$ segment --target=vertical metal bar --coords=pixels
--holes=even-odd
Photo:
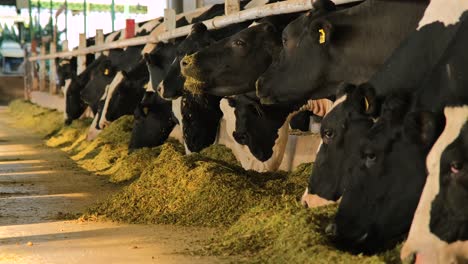
[[[225,15],[229,15],[240,11],[240,0],[225,0]]]
[[[32,26],[33,28],[32,11],[32,1],[30,0],[28,0],[28,4],[29,20],[29,27],[30,41],[32,41],[34,37],[34,32]]]
[[[115,21],[115,0],[112,0],[111,5],[111,13],[112,27],[112,31],[115,31],[114,25]]]
[[[37,25],[39,29],[39,42],[40,40],[42,45],[42,30],[40,22],[40,13],[41,5],[40,0],[38,0],[38,4],[37,8],[38,12],[37,18],[38,16],[38,25]]]
[[[50,94],[57,94],[56,72],[56,68],[55,59],[50,59],[49,62],[50,67],[49,80],[49,90]],[[50,45],[50,49],[49,54],[55,54],[56,50],[56,44],[55,42],[51,42]]]
[[[68,2],[69,1],[65,0],[65,39],[68,40]]]
[[[46,61],[44,60],[40,60],[39,65],[39,90],[41,91],[45,91],[46,89]],[[43,42],[40,48],[40,54],[42,55],[46,55],[46,49],[44,44]]]
[[[83,8],[84,24],[84,33],[86,37],[87,35],[87,18],[86,20],[87,14],[87,5],[86,0],[83,0]]]

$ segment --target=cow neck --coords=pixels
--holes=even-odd
[[[393,26],[389,17],[404,19],[398,7],[399,1],[393,1],[396,6],[390,8],[389,2],[383,1],[370,0],[351,8],[335,12],[326,17],[335,27],[333,34],[337,36],[330,44],[329,54],[333,59],[332,63],[328,65],[329,75],[329,82],[337,84],[344,80],[353,83],[361,83],[367,81],[377,70],[382,63],[389,57],[392,52],[408,34],[408,27],[412,22],[415,28],[420,16],[415,16],[410,18],[406,17],[405,21],[408,25],[399,25]],[[421,16],[423,9],[420,8]],[[349,25],[354,25],[350,29]],[[349,62],[354,62],[351,66]]]
[[[430,222],[430,212],[433,201],[439,191],[440,161],[442,154],[446,147],[454,141],[458,136],[463,126],[468,121],[468,106],[460,107],[446,107],[444,111],[446,118],[446,125],[444,130],[433,146],[426,159],[426,166],[429,173],[417,208],[411,226],[408,237],[401,251],[401,257],[404,259],[414,252],[421,252],[421,253],[441,250],[447,243],[441,240],[436,236],[430,232],[429,226]]]
[[[106,91],[104,94],[105,97],[105,101],[104,106],[102,110],[101,115],[99,122],[99,127],[103,128],[105,125],[109,123],[109,122],[106,117],[108,108],[114,92],[119,85],[124,79],[124,77],[121,71],[119,71],[114,78],[110,84],[106,87]]]

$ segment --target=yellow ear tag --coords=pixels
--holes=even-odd
[[[321,44],[325,43],[326,35],[324,29],[319,29],[320,36],[319,39],[319,43]]]
[[[148,83],[146,83],[143,88],[146,90],[148,87]]]
[[[105,69],[104,74],[104,75],[108,76],[106,75],[109,75],[109,69]]]
[[[364,97],[365,109],[366,113],[369,109],[369,105],[370,107],[368,99],[366,98],[368,97]]]

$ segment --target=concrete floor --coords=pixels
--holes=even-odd
[[[24,129],[14,127],[14,122],[8,115],[5,108],[0,108],[0,263],[210,263],[226,263],[234,260],[223,258],[193,256],[189,254],[190,250],[199,247],[202,241],[209,238],[213,231],[212,229],[182,227],[158,225],[131,225],[106,222],[82,222],[77,220],[67,221],[62,220],[64,215],[79,213],[96,201],[115,191],[116,187],[107,183],[105,178],[96,176],[80,169],[62,151],[45,147],[39,137]]]

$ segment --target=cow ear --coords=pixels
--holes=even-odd
[[[367,115],[373,115],[376,111],[376,100],[375,91],[372,86],[364,85],[359,85],[353,89],[349,88],[353,86],[348,85],[347,91],[346,92],[349,98],[349,101],[357,112]]]
[[[266,32],[276,32],[277,30],[277,29],[274,24],[273,24],[269,22],[266,22],[262,23],[262,30]]]
[[[207,31],[207,28],[205,24],[200,22],[201,23],[197,23],[193,25],[191,29],[191,33],[189,34],[202,34]]]
[[[366,83],[359,85],[358,89],[360,89],[362,93],[363,97],[361,103],[363,107],[364,113],[368,115],[374,115],[374,116],[378,114],[378,107],[377,97],[375,92],[375,88],[369,83]]]
[[[316,12],[325,13],[331,12],[336,10],[336,6],[335,5],[331,0],[315,0],[312,5],[313,7]]]
[[[121,71],[122,74],[125,79],[128,79],[128,73],[125,71]]]
[[[410,140],[414,140],[421,143],[426,147],[430,148],[437,138],[441,121],[438,119],[434,113],[426,111],[416,112],[410,113],[405,117],[404,122],[404,133]]]
[[[317,44],[322,45],[328,45],[330,42],[332,34],[333,29],[333,25],[327,20],[323,19],[318,21],[313,24],[311,29],[312,31],[311,33],[313,38],[316,40]]]

